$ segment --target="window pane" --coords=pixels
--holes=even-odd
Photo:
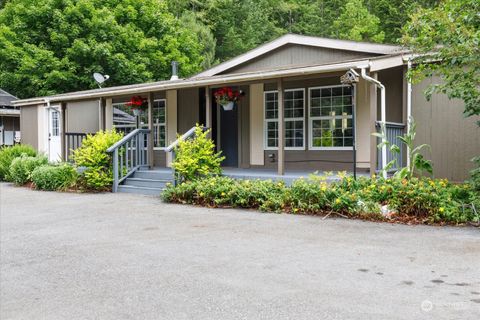
[[[312,147],[347,147],[352,146],[353,141],[352,114],[353,109],[352,105],[353,89],[349,86],[338,86],[338,87],[315,89],[310,90],[310,107],[311,125]],[[320,95],[320,108],[318,108],[318,103],[314,97]]]

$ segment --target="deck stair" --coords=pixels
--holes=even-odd
[[[118,192],[128,193],[132,193],[150,195],[154,195],[159,196],[166,186],[167,183],[173,183],[173,174],[171,169],[155,169],[151,170],[145,169],[140,169],[135,171],[132,175],[126,178],[118,187]]]

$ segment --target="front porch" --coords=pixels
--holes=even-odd
[[[92,112],[96,112],[100,129],[115,129],[125,132],[126,138],[114,161],[118,174],[117,187],[129,178],[135,183],[134,171],[151,167],[156,171],[169,172],[172,159],[171,146],[178,138],[178,134],[190,133],[196,124],[209,128],[216,147],[226,158],[223,163],[225,175],[240,179],[264,179],[281,180],[289,184],[294,180],[315,173],[336,172],[346,171],[350,174],[365,175],[376,173],[382,166],[381,153],[377,149],[378,139],[371,134],[377,131],[382,112],[386,111],[386,129],[389,142],[398,144],[397,136],[403,133],[407,117],[404,82],[391,80],[392,75],[402,77],[404,70],[400,67],[393,70],[376,72],[371,74],[386,84],[386,110],[381,110],[376,86],[363,79],[352,85],[340,84],[340,78],[346,71],[317,73],[305,76],[297,76],[238,82],[232,82],[227,85],[242,92],[243,96],[229,112],[216,103],[214,93],[224,85],[217,84],[151,91],[140,95],[148,103],[148,108],[138,120],[139,130],[132,110],[125,104],[133,97],[129,95],[106,97],[91,103]],[[65,103],[62,107],[63,121],[63,156],[68,159],[71,149],[79,146],[87,131],[79,121],[78,106]],[[398,165],[403,165],[405,156],[387,153],[386,161],[391,161],[396,157]],[[335,181],[339,175],[333,174],[327,178]],[[162,179],[157,183],[163,183],[171,178]]]

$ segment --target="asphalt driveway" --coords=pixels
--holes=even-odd
[[[469,227],[460,228],[392,225],[339,219],[322,220],[316,217],[268,214],[242,210],[224,210],[165,204],[153,197],[122,194],[78,194],[39,192],[0,183],[0,319],[321,319],[478,319],[480,314],[480,230]]]

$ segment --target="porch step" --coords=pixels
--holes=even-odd
[[[139,194],[150,195],[159,196],[163,190],[163,188],[144,187],[128,185],[119,185],[118,188],[118,192]]]
[[[143,170],[138,170],[134,173],[133,177],[136,178],[146,179],[165,180],[173,180],[173,175],[172,171],[168,169],[164,170],[147,170],[141,169]]]
[[[124,185],[127,185],[141,187],[160,188],[164,188],[167,183],[172,183],[173,179],[151,179],[134,177],[132,178],[127,178],[125,181]]]
[[[159,196],[166,186],[167,183],[173,183],[173,175],[170,169],[149,170],[147,169],[139,169],[131,176],[124,180],[122,184],[118,188],[118,192],[132,193]]]

